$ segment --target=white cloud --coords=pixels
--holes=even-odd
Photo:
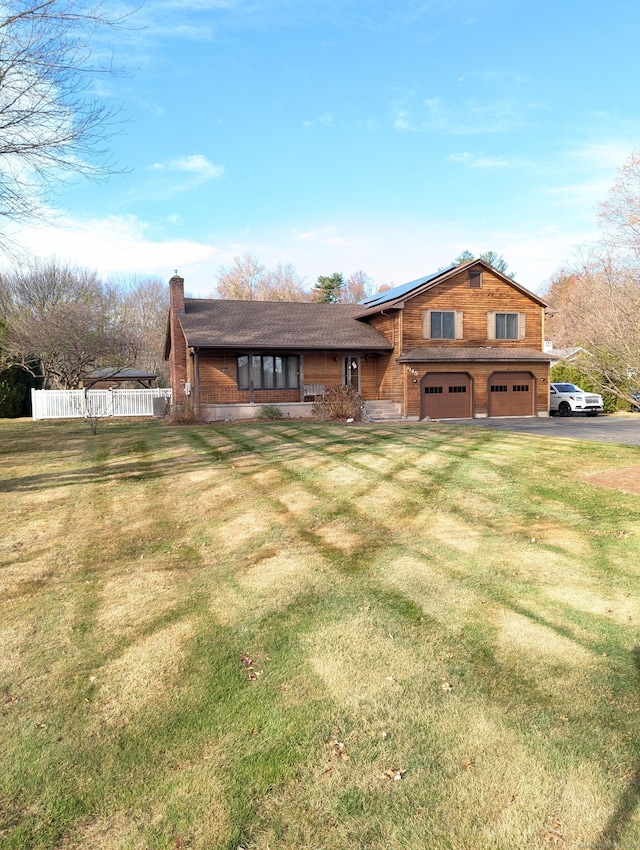
[[[317,125],[330,127],[335,125],[335,113],[326,112],[326,113],[321,114],[312,119],[305,120],[302,122],[304,127],[311,127]]]
[[[501,134],[513,132],[523,127],[529,120],[529,116],[540,107],[537,103],[522,101],[508,93],[501,95],[490,93],[485,97],[468,98],[455,101],[448,101],[438,96],[422,98],[413,91],[408,91],[396,97],[392,107],[392,124],[395,130],[428,133],[439,133],[445,135]]]
[[[133,216],[122,217],[109,216],[102,219],[81,220],[69,218],[58,218],[56,227],[26,227],[18,229],[14,234],[16,243],[32,255],[44,258],[55,256],[74,265],[95,269],[105,277],[121,274],[150,274],[168,278],[175,268],[194,268],[215,261],[217,252],[214,246],[180,238],[155,238],[149,234],[150,227]]]
[[[450,162],[472,168],[490,168],[494,169],[515,168],[522,168],[530,166],[532,164],[525,159],[518,157],[509,158],[505,157],[488,156],[481,153],[475,154],[468,152],[452,154],[447,157]]]
[[[509,230],[501,230],[474,217],[461,221],[434,218],[346,219],[329,223],[318,221],[274,228],[269,226],[215,235],[207,241],[190,240],[171,235],[172,226],[165,221],[169,236],[157,235],[152,226],[132,216],[85,220],[63,219],[56,228],[23,229],[17,236],[26,250],[39,257],[57,256],[61,260],[98,270],[104,276],[154,275],[168,280],[176,268],[185,278],[187,292],[198,296],[209,296],[214,288],[215,275],[221,265],[228,265],[235,256],[249,252],[271,269],[281,262],[292,262],[310,289],[319,275],[338,271],[347,275],[361,268],[374,279],[375,285],[404,283],[448,265],[464,248],[478,254],[490,249],[503,255],[520,283],[534,291],[540,291],[545,281],[562,265],[571,261],[578,247],[594,237],[595,221],[581,232],[565,225],[559,220],[546,215],[535,221],[512,223]]]
[[[156,162],[149,166],[150,169],[156,171],[171,171],[186,172],[197,176],[203,182],[220,177],[224,174],[224,167],[211,163],[207,158],[200,154],[196,154],[173,159],[164,163]]]

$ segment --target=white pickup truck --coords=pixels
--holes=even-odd
[[[585,413],[591,416],[596,416],[603,411],[603,400],[601,395],[593,393],[587,393],[577,386],[569,383],[550,383],[550,415],[570,416],[574,413]]]

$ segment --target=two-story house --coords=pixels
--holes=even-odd
[[[292,415],[310,415],[310,400],[327,386],[351,383],[367,401],[385,400],[394,404],[401,417],[436,419],[493,416],[548,415],[549,354],[543,351],[545,301],[480,260],[474,260],[374,295],[357,305],[289,302],[255,302],[184,298],[184,280],[176,275],[170,281],[171,304],[166,349],[175,400],[190,393],[211,418],[253,415],[254,404],[284,404]]]

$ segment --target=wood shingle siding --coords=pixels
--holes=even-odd
[[[543,336],[543,307],[533,301],[519,290],[485,271],[483,275],[483,286],[479,289],[471,289],[468,284],[468,274],[464,272],[406,302],[403,312],[403,336],[402,345],[404,351],[430,344],[446,346],[486,346],[488,339],[488,316],[497,312],[522,314],[524,318],[522,323],[526,328],[526,337],[515,340],[495,340],[494,345],[520,345],[524,348],[542,348]],[[428,340],[423,331],[423,313],[430,311],[454,311],[463,313],[463,336],[458,339],[446,339]]]

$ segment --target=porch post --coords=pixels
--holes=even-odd
[[[299,355],[299,384],[300,402],[304,402],[304,356],[301,352]]]
[[[194,403],[198,408],[200,405],[200,389],[199,366],[199,349],[194,347]]]

